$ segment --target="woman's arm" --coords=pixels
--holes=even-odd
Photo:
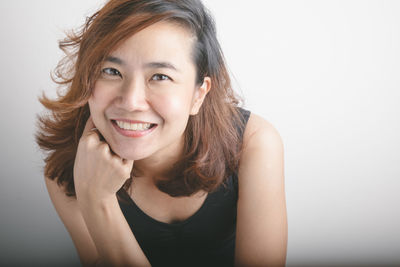
[[[95,266],[95,263],[98,258],[98,254],[95,246],[86,226],[77,202],[74,198],[66,196],[62,188],[58,186],[56,182],[45,177],[45,181],[50,198],[59,216],[69,233],[76,248],[82,264],[84,266]]]
[[[247,125],[244,135],[244,148],[239,169],[239,192],[235,256],[235,266],[284,266],[286,261],[287,241],[287,219],[285,199],[284,180],[283,145],[279,134],[272,125],[257,115],[252,114]]]
[[[53,204],[57,212],[68,231],[74,243],[83,266],[151,266],[137,242],[118,205],[116,198],[104,202],[86,201],[84,205],[80,205],[76,199],[66,196],[63,190],[59,187],[55,181],[45,178],[47,188]]]
[[[78,251],[83,265],[118,266],[150,266],[149,262],[139,245],[132,232],[119,206],[116,193],[122,186],[131,172],[133,161],[122,159],[112,152],[108,144],[100,140],[97,130],[93,131],[95,126],[90,116],[80,139],[74,164],[74,180],[76,199],[67,197],[55,182],[46,178],[46,184],[52,201],[59,215],[69,232]]]

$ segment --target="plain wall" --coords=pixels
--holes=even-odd
[[[250,1],[206,0],[205,4],[210,8],[216,19],[218,34],[229,68],[234,76],[235,87],[245,98],[245,107],[269,120],[279,130],[285,145],[285,167],[289,236],[287,266],[305,265],[400,264],[400,181],[400,87],[400,1]],[[51,82],[49,74],[63,54],[58,49],[57,40],[63,37],[63,31],[81,25],[87,16],[100,7],[103,1],[83,0],[59,1],[45,0],[37,1],[0,1],[0,34],[0,97],[1,125],[0,212],[0,266],[80,266],[79,259],[69,236],[51,203],[45,188],[42,171],[43,155],[34,143],[35,117],[42,109],[36,98],[44,91],[54,97],[56,86]]]

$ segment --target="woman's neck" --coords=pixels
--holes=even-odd
[[[165,176],[171,169],[174,164],[179,160],[182,155],[183,151],[183,142],[180,144],[172,147],[168,147],[146,158],[139,160],[134,161],[134,172],[135,176],[146,177],[155,180]]]

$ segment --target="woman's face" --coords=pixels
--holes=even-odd
[[[187,124],[189,116],[197,113],[210,87],[210,80],[207,76],[201,86],[195,86],[196,71],[195,66],[191,59],[191,52],[194,39],[186,29],[175,24],[167,22],[159,22],[148,27],[135,34],[128,39],[109,55],[102,67],[102,74],[95,84],[92,95],[89,100],[90,112],[94,123],[114,152],[123,158],[137,160],[155,156],[159,160],[172,156],[176,156],[181,152],[183,141],[183,134]]]

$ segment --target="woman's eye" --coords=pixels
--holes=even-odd
[[[114,76],[118,76],[122,77],[121,73],[116,69],[112,68],[104,68],[102,71],[102,73],[107,75]]]
[[[151,79],[151,80],[156,81],[171,80],[169,76],[162,74],[154,74]]]

